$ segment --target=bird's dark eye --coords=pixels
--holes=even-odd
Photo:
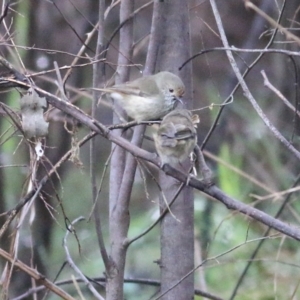
[[[174,89],[169,89],[169,92],[172,93],[174,92]]]

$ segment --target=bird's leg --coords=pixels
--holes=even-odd
[[[203,178],[203,183],[207,185],[208,186],[210,186],[214,184],[212,180],[212,173],[206,163],[202,152],[198,145],[197,144],[194,150],[195,153],[197,158],[197,169],[201,171]]]
[[[190,179],[193,177],[196,177],[197,173],[197,171],[195,167],[195,164],[194,159],[192,153],[190,156],[190,161],[192,164],[192,165],[189,169],[187,173],[187,178],[185,184],[187,186],[189,186]],[[183,166],[181,162],[180,161],[178,165],[182,168],[185,174],[186,170],[186,167]]]
[[[190,160],[192,164],[192,174],[189,174],[195,176],[196,178],[198,174],[197,169],[195,163],[196,159],[195,154],[193,151],[190,155]]]

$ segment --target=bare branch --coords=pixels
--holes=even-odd
[[[278,29],[285,34],[287,39],[295,41],[299,46],[300,44],[300,38],[297,37],[297,36],[290,32],[285,28],[273,19],[270,17],[249,0],[245,0],[245,4],[246,8],[249,8],[253,10],[269,22],[273,27]]]
[[[295,108],[282,93],[271,84],[264,70],[262,70],[261,73],[263,77],[264,81],[264,85],[267,87],[277,95],[289,109],[293,110],[294,113],[295,111],[300,118],[300,112],[295,109]]]
[[[139,278],[124,278],[124,282],[128,283],[145,284],[143,285],[155,286],[159,287],[160,285],[160,281],[151,279]],[[29,289],[26,293],[25,293],[15,298],[11,299],[12,300],[21,300],[37,292],[45,290],[45,287],[41,286],[38,287]],[[195,292],[194,290],[195,295],[201,296],[208,299],[215,300],[222,300],[224,299],[220,297],[204,291],[199,289],[195,289]],[[64,280],[58,281],[55,283],[57,286],[70,284],[73,283],[73,279],[68,279],[70,280]],[[107,278],[103,277],[96,277],[94,278],[88,278],[91,280],[95,282],[105,282]],[[78,282],[82,282],[84,281],[80,278],[76,278],[74,279]]]
[[[265,124],[277,139],[300,161],[300,152],[286,140],[286,139],[277,129],[271,122],[264,113],[256,101],[249,89],[243,77],[238,68],[235,60],[231,51],[226,49],[227,56],[233,70],[244,92],[245,97],[247,98],[257,113]],[[221,37],[223,43],[225,47],[229,48],[229,46],[225,32],[223,27],[221,18],[216,5],[215,0],[210,0],[213,11],[217,24]]]
[[[68,226],[68,230],[66,232],[65,236],[63,240],[63,246],[65,250],[66,254],[67,260],[71,268],[76,272],[86,285],[96,299],[100,300],[104,300],[104,299],[96,290],[90,282],[81,271],[75,264],[72,259],[69,252],[67,245],[67,238],[70,231],[71,233],[74,229],[73,230],[73,225],[80,221],[84,220],[84,217],[78,217]]]
[[[45,276],[40,273],[35,269],[31,268],[2,249],[0,247],[0,256],[4,258],[4,259],[8,261],[16,267],[20,269],[30,276],[31,277],[43,285],[57,295],[66,300],[75,300],[75,298],[74,298],[47,279]]]
[[[59,98],[39,88],[35,88],[37,92],[46,97],[48,102],[54,106],[69,114],[92,130],[125,149],[134,155],[150,162],[159,167],[159,162],[156,155],[140,148],[130,143],[130,142],[108,130],[106,126],[95,120],[94,120],[77,107],[68,102],[63,101]],[[280,221],[257,209],[251,207],[234,199],[229,197],[216,187],[214,186],[207,188],[207,186],[200,181],[194,178],[190,178],[189,183],[190,186],[202,191],[223,203],[229,209],[236,210],[283,233],[297,240],[300,240],[300,232],[299,230]],[[187,182],[187,175],[176,170],[167,165],[164,170],[167,174],[183,182]]]

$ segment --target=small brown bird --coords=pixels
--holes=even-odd
[[[142,121],[155,120],[161,118],[174,109],[177,101],[181,102],[181,98],[185,91],[185,87],[181,79],[176,75],[167,71],[163,71],[151,76],[146,76],[124,84],[114,86],[109,88],[95,89],[110,94],[110,97],[114,100],[126,111],[127,115],[138,122]]]
[[[173,166],[173,167],[182,162],[186,160],[193,151],[197,143],[197,135],[195,125],[196,122],[190,111],[183,109],[176,109],[167,114],[163,119],[158,130],[154,135],[154,140],[156,149],[161,160],[162,167],[166,164]]]

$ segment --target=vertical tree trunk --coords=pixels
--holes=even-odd
[[[194,265],[194,213],[193,192],[191,188],[185,187],[179,195],[171,208],[172,213],[175,215],[176,219],[171,214],[167,214],[161,223],[161,293],[165,292],[178,282],[183,276],[193,269]],[[163,43],[160,50],[160,70],[168,70],[177,73],[180,66],[190,55],[189,14],[187,2],[180,0],[164,1],[163,25],[164,31]],[[162,299],[166,300],[193,299],[194,295],[194,276],[190,275],[178,285],[166,293]],[[164,194],[168,202],[172,199],[179,185],[177,181],[161,172],[160,179]],[[192,107],[192,102],[191,98],[192,92],[191,64],[188,64],[179,74],[185,83],[186,89],[185,97],[187,107]],[[161,198],[160,203],[162,207],[166,206]]]
[[[106,300],[119,300],[123,299],[123,284],[126,255],[126,247],[123,245],[127,235],[129,224],[129,212],[128,208],[130,195],[124,192],[127,186],[123,186],[126,153],[122,148],[112,145],[113,153],[111,161],[110,178],[110,200],[109,209],[110,213],[109,224],[110,241],[111,247],[110,256],[114,267],[108,275],[106,289]],[[116,83],[120,83],[129,79],[129,68],[125,66],[130,63],[132,54],[133,34],[133,23],[130,19],[120,30],[120,38],[119,45],[120,55],[119,55],[117,72]],[[120,23],[127,19],[133,10],[133,0],[122,0],[120,8]],[[118,116],[114,115],[114,123],[119,122]]]

